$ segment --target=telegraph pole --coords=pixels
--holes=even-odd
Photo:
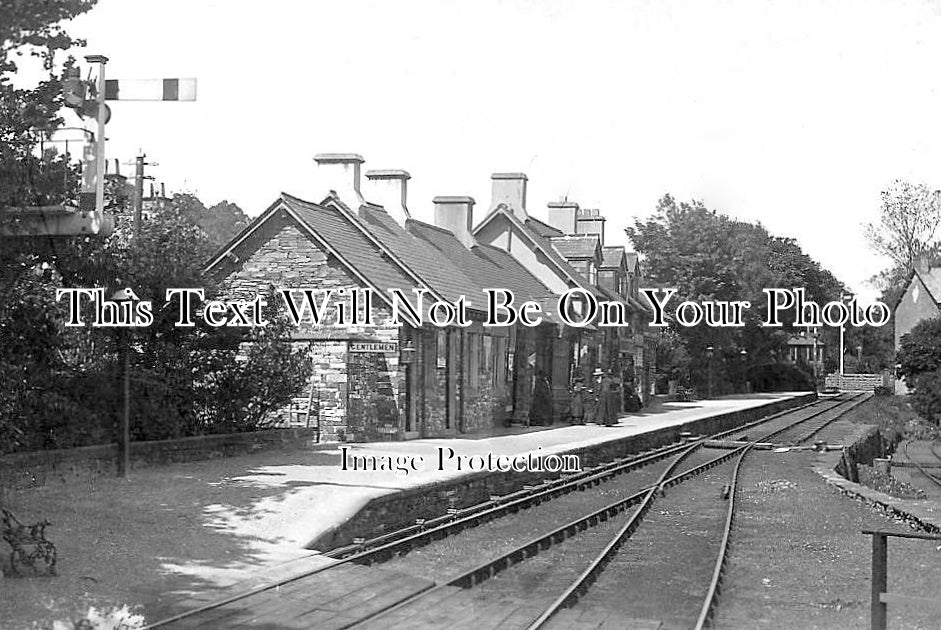
[[[137,157],[135,161],[135,191],[133,213],[133,232],[135,242],[139,241],[142,221],[142,212],[144,185],[144,180],[149,178],[144,176],[145,166],[157,166],[157,163],[149,162],[145,161],[146,155],[142,152]]]
[[[135,183],[134,214],[134,238],[135,242],[139,242],[140,236],[142,216],[143,187],[145,160],[146,155],[142,153],[136,158]]]

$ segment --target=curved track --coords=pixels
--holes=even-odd
[[[910,455],[908,449],[910,443],[906,441],[903,446],[903,451],[908,461],[912,463],[922,475],[932,482],[936,487],[941,488],[941,477],[938,476],[929,471],[924,465]],[[941,461],[941,457],[937,452],[935,444],[931,444],[931,450],[932,454]]]

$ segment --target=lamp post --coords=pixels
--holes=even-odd
[[[713,361],[714,347],[710,345],[706,347],[707,365],[708,398],[713,398]]]
[[[743,381],[743,385],[746,393],[748,393],[749,388],[748,384],[747,375],[746,363],[748,354],[747,349],[743,348],[739,351],[739,355],[741,358],[741,366]]]
[[[130,336],[131,330],[122,330],[120,334],[121,339],[120,344],[123,357],[123,410],[118,442],[120,455],[119,462],[119,475],[124,478],[128,477],[130,470]],[[119,304],[132,302],[138,299],[134,292],[128,288],[119,290],[113,294],[111,300]]]
[[[844,375],[844,358],[845,350],[844,346],[845,340],[845,323],[840,325],[840,349],[839,372],[841,379]],[[841,302],[845,302],[847,299],[851,299],[854,295],[850,294],[841,294],[840,299]]]
[[[405,378],[405,431],[410,431],[414,430],[413,419],[417,414],[414,413],[412,392],[414,380],[413,377],[412,365],[417,351],[413,340],[410,335],[409,338],[405,340],[400,349],[400,362],[404,368]]]

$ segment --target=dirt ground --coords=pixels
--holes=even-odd
[[[307,553],[285,545],[273,531],[259,531],[251,525],[263,512],[274,510],[296,491],[296,483],[279,483],[279,468],[314,463],[332,456],[324,452],[292,450],[262,452],[244,456],[136,470],[128,480],[100,477],[80,482],[52,483],[40,488],[4,492],[4,501],[24,523],[46,518],[54,522],[46,534],[58,547],[58,577],[0,578],[0,629],[49,628],[54,622],[84,617],[91,605],[101,610],[125,605],[158,608],[162,601],[183,598],[195,591],[228,585],[242,578],[245,570]]]

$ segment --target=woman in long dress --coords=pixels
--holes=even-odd
[[[530,413],[530,424],[537,426],[549,426],[552,422],[551,386],[548,379],[544,373],[540,372],[537,376],[533,392],[533,398]]]
[[[609,372],[603,377],[601,382],[602,400],[602,417],[604,426],[613,426],[617,424],[618,420],[619,403],[618,399],[619,397],[616,384],[613,378],[612,379]]]
[[[585,424],[585,389],[583,381],[579,378],[574,383],[570,399],[570,423],[574,425],[581,425]]]
[[[585,406],[585,412],[584,419],[586,424],[591,423],[601,424],[603,420],[603,408],[602,371],[599,369],[593,373],[590,387],[585,394],[584,400]]]

